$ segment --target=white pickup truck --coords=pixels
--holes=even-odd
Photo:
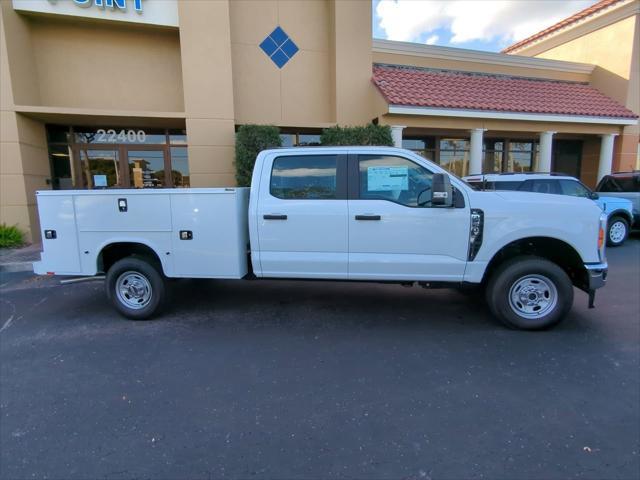
[[[37,198],[43,242],[41,261],[34,264],[36,274],[83,276],[106,274],[106,293],[118,311],[130,319],[147,319],[158,313],[166,300],[167,278],[255,279],[260,278],[319,279],[417,284],[426,287],[460,287],[470,284],[483,288],[492,314],[509,326],[528,330],[547,328],[560,322],[573,305],[573,285],[587,292],[593,307],[594,291],[606,282],[605,237],[606,217],[593,201],[584,198],[516,192],[477,191],[442,168],[407,150],[382,147],[319,147],[266,150],[257,155],[251,188],[217,188],[71,191],[38,191]]]

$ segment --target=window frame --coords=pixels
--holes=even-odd
[[[368,201],[372,200],[385,201],[407,208],[417,208],[421,209],[430,208],[436,208],[430,205],[416,206],[409,205],[386,198],[362,198],[360,195],[360,157],[370,156],[373,154],[361,153],[349,154],[349,179],[348,183],[349,191],[349,200],[357,200]],[[399,158],[419,166],[430,172],[432,176],[436,173],[439,173],[416,161],[405,156],[394,154],[378,154],[381,155]]]
[[[169,184],[161,187],[147,188],[151,190],[159,190],[169,188],[191,188],[189,187],[175,187],[172,176],[171,147],[178,147],[188,148],[189,144],[186,129],[182,128],[169,128],[137,127],[133,129],[162,133],[150,133],[156,135],[161,135],[165,138],[163,143],[129,143],[107,142],[97,143],[89,142],[77,142],[76,133],[84,133],[98,129],[94,126],[79,126],[75,125],[63,126],[47,123],[45,127],[47,136],[47,151],[49,158],[52,186],[55,181],[53,174],[53,165],[51,161],[51,147],[66,145],[71,155],[69,160],[73,170],[77,173],[77,183],[73,188],[85,190],[90,188],[83,173],[83,166],[80,157],[80,151],[99,150],[116,150],[118,157],[118,170],[125,185],[108,188],[136,189],[130,185],[130,179],[128,161],[128,152],[135,150],[152,150],[163,151],[164,161],[165,183],[168,179]],[[66,132],[67,138],[66,143],[52,138],[49,133],[56,129],[58,133]],[[185,135],[185,143],[173,141],[173,137]],[[112,129],[119,130],[128,128],[108,126],[104,130]],[[190,165],[187,155],[187,164],[190,172]]]
[[[279,155],[272,159],[268,179],[268,194],[273,198],[282,201],[326,201],[347,200],[348,195],[347,188],[347,154],[341,154],[331,153],[307,155],[300,153],[291,153],[293,154]],[[336,156],[336,193],[335,198],[285,198],[277,196],[272,192],[272,181],[274,169],[277,160],[282,158],[299,157],[307,158],[312,157],[328,157],[331,156]]]

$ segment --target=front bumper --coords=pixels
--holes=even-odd
[[[593,291],[600,288],[605,286],[608,272],[608,265],[605,261],[605,263],[591,264],[585,264],[585,268],[587,273],[588,289],[589,291]]]

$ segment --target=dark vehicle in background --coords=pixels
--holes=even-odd
[[[623,198],[631,201],[633,210],[633,224],[635,228],[640,228],[640,169],[632,172],[619,172],[604,176],[598,184],[596,188],[596,192],[605,194],[609,197]]]

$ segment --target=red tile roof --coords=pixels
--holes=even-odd
[[[584,9],[569,17],[537,33],[514,44],[502,50],[502,53],[509,53],[537,40],[555,31],[570,25],[612,5],[623,0],[602,0],[589,7]]]
[[[422,68],[375,64],[373,68],[373,82],[390,105],[395,105],[508,112],[589,116],[624,118],[638,118],[635,114],[588,84],[573,82],[535,79],[520,77],[428,69]]]

